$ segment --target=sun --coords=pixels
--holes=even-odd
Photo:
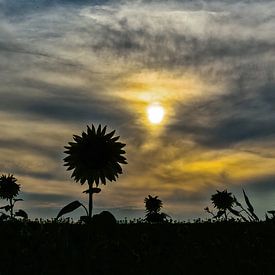
[[[164,113],[164,108],[158,103],[154,103],[150,105],[149,105],[147,109],[147,113],[149,121],[153,124],[159,124],[163,120],[165,112]]]

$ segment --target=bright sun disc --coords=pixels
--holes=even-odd
[[[164,108],[159,104],[153,104],[149,106],[147,110],[148,118],[151,123],[156,124],[160,123],[163,119],[164,115]]]

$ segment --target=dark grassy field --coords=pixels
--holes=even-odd
[[[114,226],[99,226],[64,223],[46,222],[13,222],[4,222],[0,224],[0,240],[1,246],[0,275],[25,274],[130,274],[275,274],[275,225],[271,223],[236,223],[224,222],[214,223],[148,224],[144,223],[132,224],[118,224]]]

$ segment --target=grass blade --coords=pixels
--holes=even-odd
[[[249,200],[248,197],[245,192],[244,189],[242,189],[246,204],[247,204],[249,212],[253,213],[254,211],[254,209]]]
[[[248,208],[247,208],[249,212],[250,212],[254,219],[258,221],[259,219],[255,213],[254,214],[254,209],[250,202],[248,197],[245,192],[243,188],[242,191],[243,189],[243,194],[245,199],[246,205],[247,203]]]

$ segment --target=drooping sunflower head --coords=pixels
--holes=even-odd
[[[7,174],[9,175],[2,175],[0,178],[0,198],[5,199],[11,199],[17,196],[20,190],[20,184],[16,184],[17,180],[13,175]]]
[[[218,191],[217,189],[217,193],[211,196],[211,198],[212,202],[217,209],[224,210],[231,208],[234,202],[234,197],[233,199],[232,194],[227,192],[227,190],[222,191]]]
[[[108,133],[106,131],[107,125],[102,129],[100,124],[96,130],[93,124],[92,127],[87,126],[87,132],[83,132],[81,136],[75,135],[73,136],[74,142],[69,142],[69,146],[65,146],[65,151],[63,152],[69,155],[64,158],[65,166],[68,166],[67,170],[73,170],[71,177],[75,179],[75,181],[83,184],[87,181],[91,185],[94,181],[98,187],[99,182],[106,184],[106,179],[110,181],[115,181],[122,172],[121,164],[127,164],[126,159],[123,155],[125,152],[122,148],[126,145],[118,141],[119,136],[114,137],[115,131]]]

